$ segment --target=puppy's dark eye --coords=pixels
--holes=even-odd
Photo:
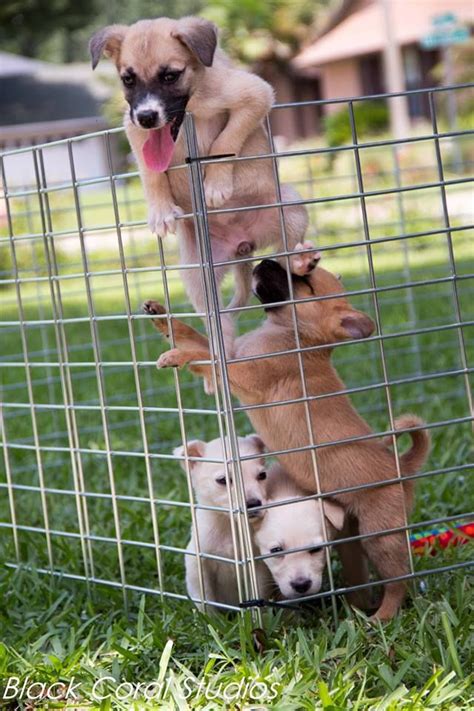
[[[171,84],[176,82],[182,73],[181,71],[167,71],[160,76],[162,82],[166,84]]]
[[[310,554],[314,554],[318,553],[322,551],[322,547],[320,545],[319,547],[315,547],[310,549],[309,552]]]
[[[227,476],[223,475],[216,478],[216,482],[221,485],[225,485],[226,483],[226,477]]]
[[[131,87],[135,85],[136,79],[135,75],[127,74],[121,77],[122,83],[127,87]]]
[[[274,554],[279,553],[284,551],[282,550],[284,550],[282,546],[276,546],[270,549],[270,553]]]
[[[267,478],[267,474],[266,471],[260,471],[257,476],[257,480],[264,480]]]

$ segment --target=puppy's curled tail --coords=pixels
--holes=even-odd
[[[248,302],[251,291],[253,265],[249,262],[242,262],[244,263],[234,265],[234,280],[235,290],[232,298],[228,305],[228,308],[237,308],[245,306]]]
[[[417,429],[407,433],[412,438],[412,445],[410,449],[400,456],[400,462],[402,474],[407,475],[414,474],[421,469],[428,455],[430,448],[430,437],[428,432],[424,429]],[[405,414],[396,419],[394,423],[395,430],[397,431],[397,437],[407,429],[424,427],[426,423],[419,417],[413,414]],[[392,436],[384,437],[384,442],[387,446],[391,446],[392,442]]]

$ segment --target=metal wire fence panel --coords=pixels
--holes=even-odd
[[[443,116],[446,92],[455,92],[461,105],[473,86],[423,91],[431,116],[402,141],[386,135],[360,136],[355,107],[373,97],[332,101],[347,116],[350,142],[329,147],[322,136],[290,147],[270,132],[266,155],[227,157],[226,162],[271,160],[276,200],[270,204],[208,209],[204,195],[205,169],[211,159],[199,154],[192,115],[183,124],[189,162],[173,169],[187,172],[193,210],[181,219],[193,218],[199,260],[183,267],[178,254],[178,237],[155,238],[146,227],[146,209],[137,171],[117,168],[116,138],[121,129],[4,152],[1,156],[0,250],[1,354],[2,372],[0,514],[3,560],[9,566],[30,565],[45,573],[122,588],[187,600],[183,561],[191,530],[196,546],[199,592],[195,601],[206,601],[203,560],[225,561],[236,578],[238,603],[207,603],[234,610],[259,599],[256,567],[261,559],[253,543],[252,522],[248,519],[241,468],[250,457],[240,451],[239,438],[253,431],[248,418],[252,410],[286,408],[290,400],[245,405],[234,399],[227,369],[238,361],[249,368],[260,356],[233,358],[227,353],[221,319],[239,315],[238,333],[247,333],[263,320],[263,308],[255,299],[243,307],[228,307],[233,279],[224,281],[224,306],[220,301],[216,272],[224,263],[213,255],[209,221],[214,215],[238,215],[254,210],[279,210],[282,243],[263,256],[290,259],[284,207],[304,203],[309,215],[307,238],[316,242],[326,268],[342,275],[350,303],[375,319],[377,331],[364,341],[335,344],[333,359],[345,385],[343,391],[315,395],[305,387],[305,354],[320,347],[302,345],[291,282],[289,304],[293,304],[295,348],[302,390],[293,403],[302,407],[314,475],[314,495],[320,501],[338,492],[322,491],[319,473],[322,445],[314,440],[313,402],[346,393],[374,431],[365,438],[391,437],[395,453],[394,483],[401,474],[395,419],[404,412],[414,412],[425,420],[434,444],[424,470],[409,477],[416,482],[415,509],[402,525],[409,551],[419,531],[460,524],[472,518],[472,384],[474,336],[474,263],[472,250],[474,129],[465,122],[448,129]],[[228,505],[233,555],[205,553],[199,543],[199,505],[193,492],[192,455],[172,452],[186,441],[220,439],[228,482]],[[150,297],[165,305],[166,312],[209,334],[214,387],[212,395],[186,370],[155,370],[156,358],[168,348],[153,330],[140,305]],[[471,545],[441,549],[436,555],[410,556],[409,580],[472,565]],[[342,541],[322,545],[327,559],[326,583],[316,597],[328,597],[346,591],[334,553]],[[85,143],[102,140],[109,168],[106,175],[90,174],[83,159]],[[205,308],[197,314],[187,300],[181,269],[195,269],[200,276]],[[58,183],[54,166],[60,148],[67,159],[69,179]],[[300,197],[287,200],[281,184],[293,185]],[[269,458],[293,451],[284,440]],[[274,112],[297,111],[299,105],[276,105]],[[258,264],[263,254],[253,254],[237,261]],[[369,488],[356,482],[347,491]],[[393,95],[377,97],[389,105]],[[173,341],[173,318],[168,320]]]

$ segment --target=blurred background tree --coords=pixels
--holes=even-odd
[[[67,37],[88,23],[95,13],[98,0],[42,0],[3,0],[0,4],[0,41],[3,49],[29,57],[41,57],[41,52],[43,45],[56,35]],[[65,52],[64,61],[70,60],[69,54],[65,41],[64,48]]]
[[[286,62],[311,32],[315,21],[329,5],[334,5],[334,0],[212,0],[208,2],[201,0],[1,0],[0,5],[0,41],[4,50],[53,62],[83,61],[87,59],[87,41],[95,28],[112,23],[131,23],[141,18],[165,16],[178,17],[190,14],[200,14],[214,21],[220,27],[222,44],[233,56],[247,64],[263,61],[276,60]]]
[[[164,16],[177,17],[188,14],[197,14],[205,4],[200,0],[0,0],[0,42],[3,50],[22,55],[59,63],[87,60],[87,43],[94,30],[104,25],[114,23],[130,23],[142,18]]]
[[[222,42],[228,52],[235,58],[239,59],[246,64],[265,61],[288,61],[315,30],[316,22],[318,27],[325,16],[327,8],[334,5],[334,0],[212,0],[205,7],[201,14],[216,23],[222,29]]]

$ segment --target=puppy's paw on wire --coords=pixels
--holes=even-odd
[[[142,308],[143,312],[150,315],[165,315],[166,313],[164,306],[153,300],[148,300],[143,303]]]
[[[160,355],[155,366],[159,369],[170,367],[181,367],[188,362],[185,355],[178,349],[172,349]]]
[[[148,218],[148,226],[152,232],[161,238],[165,238],[167,234],[174,234],[176,231],[176,221],[178,217],[184,214],[184,211],[178,206],[173,203],[150,207]]]
[[[321,257],[320,252],[315,249],[315,245],[311,241],[306,241],[303,243],[297,243],[294,248],[295,255],[290,256],[290,267],[292,273],[300,276],[304,276],[310,273],[316,266]],[[304,251],[303,255],[298,253]]]
[[[224,205],[227,200],[229,200],[233,193],[232,187],[228,187],[211,184],[205,184],[205,193],[206,203],[209,207],[214,208],[218,208]]]
[[[233,186],[232,169],[227,165],[208,165],[206,169],[206,173],[204,186],[206,203],[209,207],[218,208],[225,204],[231,197],[233,193]]]
[[[162,305],[157,302],[153,300],[148,300],[142,304],[142,310],[145,314],[153,316],[163,316],[167,314],[166,309]],[[168,323],[168,319],[164,318],[152,318],[152,323],[163,335],[168,336],[169,334]]]

